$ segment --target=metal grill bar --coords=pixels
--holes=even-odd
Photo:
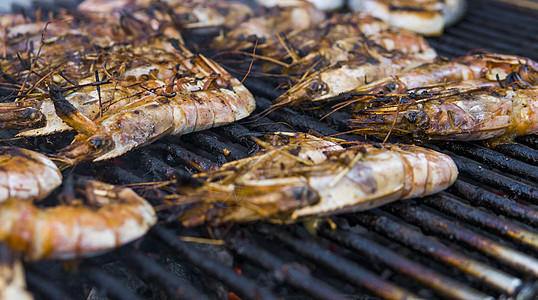
[[[500,24],[508,26],[504,28],[513,28],[515,32],[527,32],[529,37],[532,37],[532,33],[536,32],[536,29],[538,25],[538,21],[535,16],[525,15],[518,11],[508,11],[501,7],[495,5],[491,5],[491,3],[496,1],[480,1],[483,2],[479,4],[475,1],[470,7],[468,11],[468,15],[473,16],[480,16],[489,27],[492,24]],[[498,17],[502,14],[502,18]],[[527,11],[530,13],[533,11]]]
[[[196,146],[221,156],[224,156],[219,159],[224,159],[224,161],[236,160],[245,157],[247,154],[248,150],[238,145],[234,145],[230,143],[225,143],[220,141],[216,136],[212,136],[202,133],[195,133],[193,134],[184,136],[182,140]],[[230,151],[228,155],[224,153],[224,148]]]
[[[268,83],[258,79],[246,78],[248,79],[244,81],[244,85],[255,95],[272,100],[278,98],[281,94],[281,92],[275,89],[275,87],[269,84]]]
[[[305,115],[289,109],[281,108],[276,111],[269,114],[268,113],[268,117],[277,121],[286,122],[291,128],[287,130],[309,132],[315,131],[326,136],[336,135],[340,133],[339,132],[316,119],[312,117]],[[267,109],[273,104],[269,100],[262,98],[257,98],[257,105],[262,109]]]
[[[470,51],[468,50],[478,49],[522,55],[533,59],[537,59],[536,53],[537,47],[535,42],[538,31],[538,23],[535,17],[523,15],[512,7],[509,9],[496,5],[499,2],[491,1],[470,1],[468,12],[464,19],[453,27],[448,28],[442,36],[428,39],[431,45],[437,50],[439,54],[447,56],[464,55]],[[531,12],[527,9],[525,12]]]
[[[427,205],[463,221],[488,229],[493,232],[508,238],[515,242],[517,244],[523,245],[533,249],[534,251],[538,251],[538,234],[517,226],[490,213],[472,207],[463,203],[458,199],[446,193],[441,193],[434,196],[424,198],[421,202]]]
[[[510,248],[465,228],[456,222],[450,221],[435,214],[411,205],[400,202],[391,204],[388,209],[409,222],[415,224],[427,232],[431,232],[448,238],[462,242],[497,260],[513,268],[518,272],[525,272],[533,276],[538,277],[538,260],[525,254]]]
[[[530,180],[535,180],[538,176],[538,167],[527,164],[501,154],[492,150],[476,145],[472,145],[468,143],[450,142],[443,146],[453,152],[481,162],[486,163],[490,166]]]
[[[528,42],[532,39],[533,25],[531,24],[527,26],[520,26],[519,24],[525,24],[523,20],[518,24],[514,24],[514,22],[504,22],[498,18],[492,21],[490,14],[484,14],[477,10],[475,11],[470,11],[466,18],[466,22],[459,24],[458,28],[467,28],[474,27],[483,28],[486,23],[489,30],[490,34],[500,37],[509,42],[516,43],[523,43]]]
[[[149,282],[154,282],[163,288],[164,291],[173,299],[185,299],[199,300],[209,299],[204,295],[203,295],[187,281],[176,276],[165,269],[153,259],[150,258],[138,251],[132,247],[123,247],[120,252],[120,258],[126,262],[128,267],[133,269],[144,279]]]
[[[85,262],[83,266],[81,266],[83,273],[88,280],[93,283],[110,297],[114,299],[131,300],[141,300],[142,298],[132,292],[127,288],[117,279],[91,263]]]
[[[494,289],[506,294],[514,295],[523,282],[518,278],[508,274],[462,254],[444,245],[436,239],[424,235],[408,225],[398,223],[385,216],[369,212],[364,212],[360,214],[348,215],[347,218],[351,225],[360,224],[374,231],[382,234],[430,257],[436,259],[465,273],[474,277],[474,279],[483,283]]]
[[[318,263],[350,282],[366,289],[378,296],[388,299],[414,299],[419,297],[391,283],[381,280],[378,276],[350,261],[329,252],[323,249],[317,244],[311,241],[301,240],[282,230],[278,230],[273,226],[265,224],[261,224],[255,228],[262,234],[267,235],[276,239],[292,249],[293,251]]]
[[[68,300],[75,299],[65,291],[61,288],[57,286],[55,282],[44,276],[34,272],[36,272],[32,267],[25,266],[26,273],[25,274],[27,282],[29,289],[38,293],[48,299],[59,299]]]
[[[237,274],[234,270],[227,267],[190,247],[184,242],[179,241],[173,232],[160,226],[156,226],[151,230],[150,234],[153,235],[176,252],[180,254],[183,259],[196,266],[201,270],[220,281],[230,288],[240,296],[249,299],[278,299],[264,288],[259,286],[251,280]]]
[[[174,169],[163,161],[154,156],[154,153],[150,153],[142,149],[139,153],[139,157],[138,162],[140,165],[140,167],[145,169],[147,175],[150,175],[151,180],[168,180],[167,174],[170,174],[174,172]]]
[[[320,235],[357,252],[369,259],[380,261],[391,268],[404,275],[409,277],[438,292],[442,296],[454,299],[492,299],[492,297],[475,290],[463,284],[436,272],[395,253],[376,243],[360,236],[341,229],[337,230],[332,230],[326,227],[321,227],[318,232]]]
[[[301,130],[304,132],[316,132],[326,136],[334,136],[341,139],[348,140],[364,140],[361,136],[355,135],[354,136],[343,134],[327,124],[314,117],[304,115],[300,115],[296,112],[290,109],[285,108],[281,108],[276,111],[268,114],[268,117],[291,125],[295,129]],[[262,109],[268,109],[272,104],[272,102],[264,98],[259,98],[256,105]],[[349,129],[347,121],[348,117],[339,118],[338,129],[346,131]],[[332,118],[328,118],[328,120],[333,120]]]
[[[492,193],[461,180],[457,180],[448,190],[466,199],[475,205],[483,206],[505,215],[516,218],[534,226],[538,225],[538,212],[535,210],[527,206],[510,200]]]
[[[533,135],[522,136],[515,139],[518,141],[529,146],[530,147],[536,150],[537,148],[538,150],[538,136],[537,134],[533,134]]]
[[[512,143],[496,146],[495,150],[500,152],[511,157],[524,161],[531,164],[538,165],[538,151],[522,144],[517,144]]]
[[[461,44],[447,43],[438,39],[440,38],[428,38],[427,40],[430,45],[434,48],[439,56],[447,57],[451,57],[465,55],[470,50],[466,46],[460,43]]]
[[[198,155],[179,146],[172,143],[168,143],[164,144],[160,143],[152,147],[156,149],[162,150],[172,155],[175,159],[179,159],[183,164],[190,165],[194,164],[198,166],[203,169],[208,169],[217,165],[212,161],[208,159]]]
[[[232,124],[225,126],[217,128],[215,130],[228,138],[233,141],[240,144],[247,144],[251,142],[251,137],[260,136],[261,134],[250,130],[246,127],[240,124],[236,123],[232,123]]]
[[[227,239],[227,246],[238,255],[247,259],[261,266],[272,274],[278,281],[285,282],[297,289],[300,289],[314,298],[319,299],[343,300],[347,298],[328,285],[310,276],[307,268],[296,263],[292,262],[284,262],[264,249],[255,246],[241,239],[235,238]],[[243,231],[241,235],[246,234]]]
[[[452,39],[458,40],[461,44],[463,41],[466,45],[467,49],[484,49],[480,47],[487,45],[488,49],[496,49],[497,52],[514,53],[521,53],[520,45],[510,43],[510,41],[503,41],[498,34],[492,34],[492,32],[485,29],[476,28],[476,27],[471,26],[467,28],[463,28],[455,27],[447,29],[450,34]]]
[[[470,159],[459,156],[451,155],[452,158],[456,164],[460,174],[478,181],[502,191],[505,193],[518,198],[531,201],[534,203],[538,203],[538,190],[537,188],[509,178],[493,171],[489,170]]]

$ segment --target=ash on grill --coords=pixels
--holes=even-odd
[[[366,212],[333,217],[331,222],[320,221],[313,236],[302,225],[280,226],[265,224],[231,225],[227,227],[187,229],[173,223],[157,226],[144,238],[106,255],[74,262],[45,261],[25,265],[29,289],[39,299],[156,299],[261,298],[332,299],[381,297],[393,299],[407,297],[470,299],[509,297],[534,300],[538,294],[538,136],[519,137],[516,144],[503,145],[491,150],[474,143],[448,143],[430,146],[452,156],[458,165],[461,176],[448,191],[423,199],[399,202]],[[182,183],[189,183],[193,172],[247,156],[256,148],[249,138],[269,132],[293,130],[331,135],[346,131],[348,114],[340,111],[320,122],[319,116],[281,109],[253,122],[246,121],[178,138],[168,138],[110,161],[80,165],[71,169],[72,176],[97,178],[115,184],[129,184],[174,179]],[[499,2],[476,0],[470,2],[468,17],[439,37],[428,40],[442,56],[464,55],[470,49],[483,49],[521,55],[536,59],[538,14]],[[257,97],[258,113],[266,109],[279,94],[267,82],[251,79],[244,82]],[[43,137],[2,143],[41,147],[46,152],[61,147]],[[159,208],[162,191],[135,184],[136,190]],[[176,212],[162,209],[159,213],[162,220],[173,218]],[[362,139],[357,136],[339,135],[343,139]],[[330,228],[331,223],[337,226],[337,231]],[[58,141],[71,140],[61,136]]]

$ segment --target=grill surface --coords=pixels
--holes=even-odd
[[[197,299],[216,298],[275,299],[280,297],[300,299],[364,299],[372,297],[397,298],[409,297],[465,299],[482,299],[508,297],[534,300],[538,294],[538,166],[538,137],[534,135],[520,138],[514,143],[491,150],[474,143],[454,143],[430,146],[453,156],[461,176],[448,191],[423,199],[402,201],[367,212],[338,216],[331,219],[339,228],[333,231],[327,222],[320,221],[313,237],[302,225],[278,226],[267,224],[233,225],[227,227],[187,229],[173,223],[157,226],[146,237],[109,254],[69,264],[53,261],[25,265],[29,289],[39,299],[132,299]],[[320,122],[318,117],[283,108],[264,117],[178,138],[169,138],[111,161],[74,168],[72,176],[98,176],[111,183],[126,184],[188,177],[193,164],[205,168],[248,156],[253,149],[249,137],[275,131],[313,131],[326,135],[337,134],[347,130],[347,113],[339,112]],[[463,55],[474,48],[538,58],[538,12],[500,2],[472,0],[466,18],[440,37],[428,40],[444,56]],[[257,95],[258,113],[267,108],[278,94],[270,84],[252,78],[244,83]],[[186,237],[196,237],[214,241],[208,244],[189,242]],[[151,200],[159,191],[137,188]],[[357,136],[340,135],[343,139],[361,139]],[[223,149],[230,150],[229,156],[224,154]]]

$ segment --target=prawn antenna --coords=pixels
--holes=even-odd
[[[99,116],[101,119],[102,115],[102,110],[103,112],[102,105],[102,101],[100,85],[97,85],[96,87],[98,95],[99,101]],[[95,70],[95,74],[96,82],[98,82],[100,81],[99,77],[98,70]]]
[[[392,132],[395,127],[395,125],[397,121],[401,105],[401,96],[398,96],[398,100],[397,107],[394,119],[389,130],[382,143],[383,144],[387,141]]]
[[[247,72],[241,81],[241,83],[242,85],[244,81],[247,77],[250,74],[253,63],[256,56],[255,54],[258,43],[258,40],[256,40],[253,50],[252,56],[252,60],[251,61]]]

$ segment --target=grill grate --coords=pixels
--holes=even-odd
[[[327,222],[320,222],[313,236],[301,225],[279,226],[264,224],[234,225],[227,228],[187,229],[173,223],[156,227],[144,238],[109,254],[81,261],[74,268],[55,261],[26,264],[28,286],[38,299],[82,299],[104,299],[102,295],[115,299],[199,299],[216,298],[275,299],[281,297],[330,299],[382,297],[392,299],[405,297],[470,299],[485,299],[505,297],[533,299],[538,295],[538,185],[538,136],[517,138],[518,143],[499,146],[492,151],[473,143],[450,143],[431,146],[453,156],[460,170],[460,177],[448,191],[423,199],[397,202],[371,211],[334,217],[339,230],[331,230]],[[188,180],[190,172],[211,167],[249,155],[253,149],[250,137],[273,131],[313,131],[325,135],[339,134],[348,130],[349,113],[337,112],[320,122],[316,112],[299,112],[288,109],[280,109],[263,117],[177,138],[168,138],[110,161],[73,168],[73,176],[93,176],[118,185],[177,178]],[[474,48],[522,55],[537,60],[538,13],[493,1],[471,0],[467,17],[440,37],[428,40],[444,56],[463,55]],[[257,97],[258,113],[264,112],[279,94],[271,84],[260,80],[249,79],[244,83]],[[208,245],[201,250],[198,244],[181,241],[180,236],[221,239],[225,245]],[[358,140],[364,137],[349,135],[338,135],[345,140]],[[152,199],[159,192],[139,190]]]

